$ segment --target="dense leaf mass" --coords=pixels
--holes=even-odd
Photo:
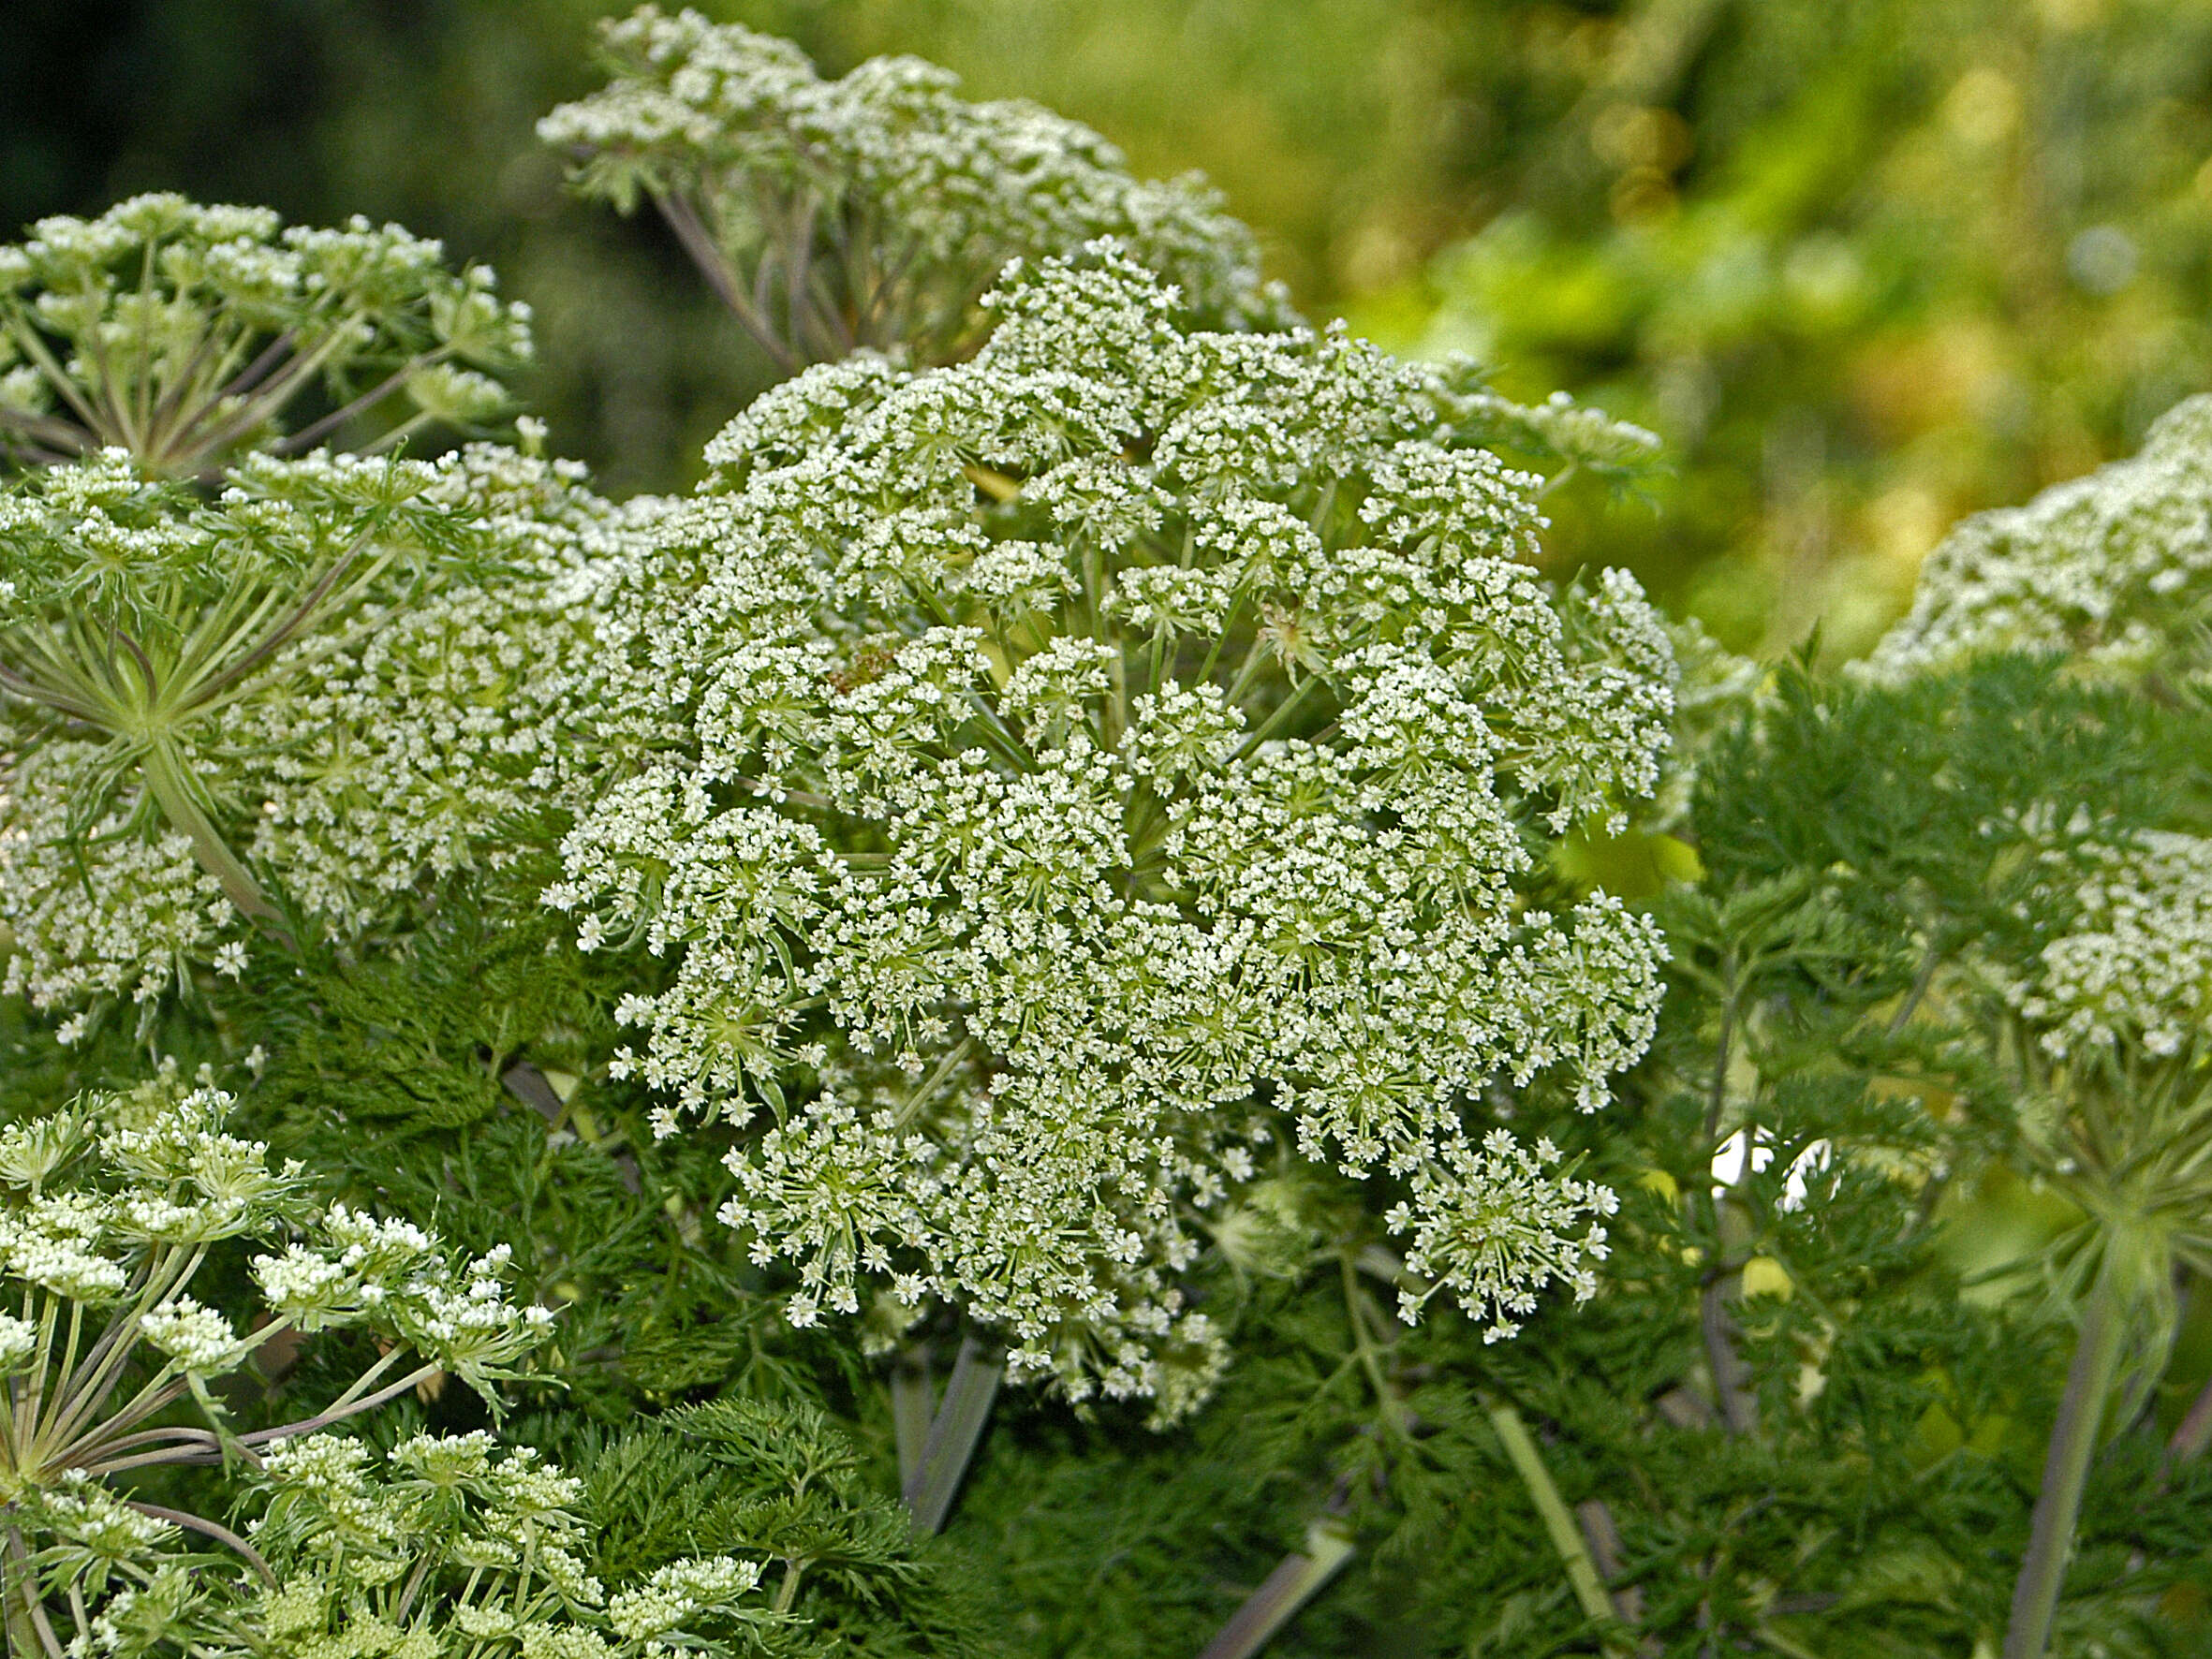
[[[1656,439],[1561,398],[1516,405],[1465,360],[1412,369],[1349,335],[1286,326],[1237,227],[1190,186],[1135,184],[1097,137],[1025,106],[966,105],[925,65],[879,60],[833,83],[766,37],[647,10],[609,29],[614,84],[550,122],[592,191],[653,200],[791,377],[729,424],[691,500],[606,501],[536,427],[430,462],[317,450],[414,404],[386,437],[492,418],[524,319],[402,231],[279,232],[270,215],[147,197],[1,252],[0,441],[27,471],[0,493],[0,1610],[9,1652],[52,1659],[829,1659],[832,1654],[1952,1654],[2178,1656],[2205,1646],[2212,1431],[2204,1286],[2212,1274],[2212,718],[2203,664],[2205,403],[2175,410],[2138,460],[1960,528],[1869,671],[1746,663],[1654,613],[1622,573],[1539,580],[1555,484],[1646,478]]]

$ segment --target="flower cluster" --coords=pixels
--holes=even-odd
[[[177,1554],[177,1528],[86,1485],[33,1501],[37,1527],[53,1539],[48,1559],[77,1568],[78,1653],[116,1657],[170,1651],[234,1659],[274,1654],[330,1659],[646,1659],[661,1653],[757,1652],[757,1634],[780,1622],[755,1592],[762,1564],[735,1557],[683,1558],[612,1593],[586,1566],[590,1533],[578,1509],[583,1487],[527,1448],[501,1449],[488,1433],[408,1438],[380,1460],[361,1441],[312,1433],[271,1447],[249,1482],[258,1514],[237,1545],[256,1571],[209,1571],[214,1561]]]
[[[612,720],[593,624],[599,589],[629,580],[656,504],[614,507],[587,490],[576,466],[476,445],[433,463],[327,457],[245,459],[214,504],[144,478],[122,453],[39,471],[0,500],[0,542],[12,574],[0,606],[0,917],[15,932],[5,987],[57,1009],[125,994],[146,1007],[194,961],[234,974],[245,963],[240,925],[288,917],[357,930],[430,873],[504,863],[531,827],[576,808],[591,769],[612,745],[642,745],[652,733]]]
[[[2139,455],[2046,491],[2026,506],[1985,512],[1967,520],[1927,557],[1910,612],[1877,646],[1868,668],[1892,681],[1998,650],[2075,656],[2109,674],[2203,669],[2205,627],[2212,618],[2212,397],[2186,400],[2155,422]]]
[[[215,473],[250,449],[304,450],[397,397],[410,407],[373,446],[387,447],[431,421],[472,431],[509,412],[508,394],[491,374],[529,358],[528,307],[497,300],[489,270],[448,271],[438,243],[357,218],[342,229],[281,228],[267,209],[198,205],[172,195],[146,195],[123,202],[94,221],[62,216],[38,221],[28,242],[0,249],[0,456],[29,462],[56,462],[119,447],[153,475],[188,477]],[[296,432],[284,429],[292,407],[319,390],[329,407]]]
[[[322,1434],[291,1442],[268,1457],[260,1483],[267,1505],[247,1534],[277,1580],[231,1612],[230,1623],[243,1636],[274,1641],[283,1652],[381,1655],[404,1634],[408,1651],[425,1655],[507,1653],[603,1659],[715,1647],[716,1627],[770,1623],[766,1606],[745,1600],[759,1580],[760,1564],[730,1558],[685,1559],[612,1593],[586,1567],[589,1534],[578,1511],[582,1485],[524,1447],[500,1452],[490,1434],[420,1436],[402,1443],[375,1470],[367,1446]]]
[[[184,1092],[157,1090],[135,1106],[112,1098],[0,1129],[0,1274],[23,1293],[99,1308],[155,1293],[132,1316],[136,1332],[180,1374],[231,1368],[277,1330],[363,1326],[432,1369],[447,1370],[486,1391],[542,1340],[550,1316],[542,1307],[517,1307],[507,1297],[508,1257],[503,1249],[465,1263],[452,1258],[433,1234],[336,1206],[317,1217],[302,1210],[302,1171],[297,1163],[272,1169],[265,1146],[226,1133],[231,1096],[204,1086]],[[217,1240],[248,1237],[272,1241],[295,1233],[280,1251],[255,1257],[250,1270],[276,1318],[242,1345],[223,1315],[193,1299],[173,1270]]]
[[[302,651],[279,665],[288,674],[285,695],[243,705],[222,728],[226,749],[240,757],[235,792],[258,804],[247,851],[301,910],[351,932],[429,874],[505,867],[519,852],[546,843],[581,808],[608,757],[635,755],[662,741],[662,722],[644,710],[627,719],[595,622],[612,591],[636,583],[660,503],[648,497],[617,507],[590,492],[582,466],[489,446],[470,446],[448,460],[426,493],[495,549],[497,579],[428,584],[384,611],[351,652]]]
[[[481,1391],[544,1340],[553,1315],[541,1306],[515,1307],[506,1296],[510,1253],[505,1244],[463,1265],[448,1260],[436,1239],[406,1223],[382,1221],[339,1205],[321,1217],[312,1242],[291,1244],[283,1255],[257,1257],[252,1271],[271,1308],[304,1331],[363,1323],[396,1342],[404,1343]]]
[[[2043,948],[2032,973],[2007,985],[2010,1000],[2039,1033],[2042,1049],[2058,1059],[2109,1050],[2127,1040],[2156,1058],[2175,1055],[2212,1026],[2212,841],[2188,834],[2152,831],[2116,845],[2092,843],[2075,850],[2063,866],[2073,917],[2067,932]]]
[[[0,1128],[0,1284],[16,1314],[0,1315],[0,1368],[9,1375],[14,1408],[0,1423],[0,1484],[50,1585],[68,1587],[81,1636],[95,1641],[86,1605],[120,1576],[125,1623],[108,1625],[118,1652],[134,1606],[160,1629],[175,1629],[157,1558],[182,1526],[236,1544],[217,1522],[139,1504],[106,1478],[152,1464],[230,1461],[282,1473],[288,1444],[448,1372],[487,1395],[544,1336],[550,1314],[509,1300],[504,1251],[462,1264],[424,1231],[339,1208],[311,1216],[301,1165],[272,1167],[265,1145],[229,1133],[232,1098],[204,1082],[187,1089],[168,1067],[152,1084]],[[239,1435],[209,1387],[287,1332],[354,1327],[376,1335],[385,1355],[313,1417]],[[248,1333],[190,1292],[216,1242],[243,1239],[282,1246],[248,1264],[269,1307]],[[29,1585],[9,1578],[9,1628],[20,1629]],[[207,1427],[177,1421],[169,1411],[190,1397]],[[409,1358],[414,1369],[386,1381]]]
[[[1466,1304],[1492,1311],[1486,1343],[1516,1336],[1519,1318],[1536,1310],[1538,1290],[1553,1280],[1569,1285],[1579,1301],[1596,1294],[1596,1276],[1590,1263],[1607,1258],[1606,1229],[1587,1223],[1588,1216],[1615,1214],[1618,1200],[1610,1188],[1548,1173],[1562,1154],[1547,1138],[1528,1148],[1501,1129],[1492,1129],[1478,1145],[1460,1138],[1445,1145],[1438,1159],[1416,1170],[1410,1183],[1413,1199],[1390,1212],[1390,1225],[1412,1234],[1404,1265],[1420,1279],[1436,1276],[1424,1290],[1400,1289],[1400,1316],[1411,1324],[1424,1302],[1439,1289],[1450,1289]]]
[[[148,831],[134,825],[132,803],[118,803],[95,815],[86,811],[87,792],[101,774],[97,747],[80,741],[59,741],[0,758],[0,921],[8,926],[12,947],[0,973],[0,994],[28,997],[34,1006],[69,1008],[89,1001],[127,996],[141,1007],[150,1007],[192,961],[205,961],[236,932],[238,918],[220,883],[196,860],[190,836],[160,826]],[[81,1021],[66,1027],[72,1040]]]
[[[1343,334],[1188,332],[1161,283],[1107,245],[1009,276],[989,302],[1002,322],[970,364],[910,374],[869,358],[814,371],[763,397],[710,448],[715,479],[661,536],[705,580],[625,629],[643,697],[689,710],[695,751],[621,783],[563,844],[567,875],[547,899],[578,914],[586,947],[633,939],[678,960],[667,990],[624,1003],[646,1041],[620,1061],[672,1097],[661,1129],[694,1112],[740,1128],[727,1220],[799,1273],[793,1319],[857,1310],[869,1278],[912,1308],[941,1298],[1004,1329],[1017,1371],[1055,1374],[1069,1390],[1190,1401],[1178,1373],[1212,1374],[1221,1337],[1177,1283],[1202,1251],[1202,1219],[1281,1140],[1352,1174],[1414,1178],[1398,1219],[1478,1314],[1503,1321],[1547,1278],[1581,1274],[1572,1230],[1596,1199],[1487,1152],[1490,1196],[1519,1206],[1520,1232],[1477,1226],[1458,1207],[1470,1104],[1493,1079],[1548,1077],[1588,1109],[1650,1035],[1662,948],[1654,928],[1604,895],[1556,906],[1539,879],[1544,835],[1613,825],[1659,781],[1674,683],[1667,634],[1624,574],[1556,597],[1525,565],[1541,524],[1528,478],[1453,437],[1431,380]]]
[[[870,60],[839,81],[824,81],[792,44],[686,11],[671,18],[649,6],[603,28],[602,50],[613,74],[610,86],[543,119],[539,136],[578,156],[580,186],[628,212],[641,194],[658,205],[723,300],[787,372],[868,347],[908,352],[924,361],[952,360],[973,348],[987,320],[978,300],[1008,257],[1068,253],[1099,236],[1120,237],[1137,258],[1178,286],[1191,315],[1216,327],[1285,322],[1290,314],[1279,290],[1260,285],[1255,242],[1197,179],[1154,184],[1132,180],[1119,153],[1096,133],[1027,102],[966,102],[951,73],[910,57]]]

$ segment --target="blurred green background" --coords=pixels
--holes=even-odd
[[[916,51],[956,68],[977,95],[1030,95],[1100,128],[1147,174],[1203,168],[1263,237],[1271,266],[1314,316],[1341,315],[1401,351],[1473,351],[1518,395],[1563,386],[1661,433],[1672,467],[1641,502],[1569,491],[1555,498],[1554,562],[1623,562],[1738,648],[1796,644],[1817,622],[1832,653],[1857,651],[1900,606],[1919,559],[1951,521],[2126,453],[2160,408],[2212,381],[2212,0],[720,0],[704,10],[795,37],[833,74],[877,51]],[[0,67],[0,226],[157,187],[273,205],[296,221],[392,217],[501,271],[505,288],[538,309],[541,362],[530,390],[562,449],[589,459],[616,492],[686,483],[700,442],[763,381],[765,370],[652,220],[627,224],[568,198],[530,128],[541,110],[593,85],[588,40],[605,0],[9,0]]]

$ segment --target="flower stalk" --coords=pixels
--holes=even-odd
[[[987,1357],[982,1343],[972,1334],[964,1338],[943,1397],[930,1424],[912,1472],[906,1477],[903,1492],[917,1537],[940,1532],[988,1420],[1005,1369],[1002,1361]]]
[[[2119,1366],[2129,1313],[2114,1255],[2109,1249],[2085,1305],[2066,1386],[2049,1440],[2042,1484],[2032,1515],[2030,1541],[2014,1588],[2001,1659],[2042,1659],[2047,1648],[2073,1541],[2075,1526],[2098,1436]]]

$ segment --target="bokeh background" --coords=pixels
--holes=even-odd
[[[1340,316],[1402,352],[1472,351],[1516,394],[1561,386],[1661,433],[1671,465],[1639,500],[1571,490],[1555,498],[1554,563],[1621,562],[1739,649],[1798,646],[1817,624],[1827,653],[1858,651],[1901,606],[1919,559],[1952,521],[2128,453],[2157,412],[2212,380],[2212,5],[2203,0],[715,0],[703,10],[794,37],[833,74],[877,51],[918,51],[957,69],[976,95],[1030,95],[1100,128],[1147,174],[1203,169],[1263,238],[1270,265],[1314,316]],[[587,458],[615,492],[685,485],[701,442],[767,374],[653,220],[626,223],[572,198],[530,129],[540,111],[592,86],[590,0],[7,0],[0,57],[0,228],[154,187],[275,206],[291,221],[391,217],[492,265],[538,312],[540,364],[528,389],[562,450]]]

